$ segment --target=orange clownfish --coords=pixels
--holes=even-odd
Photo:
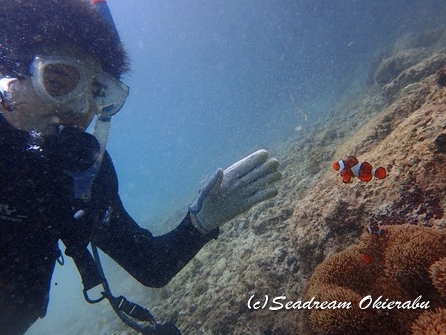
[[[386,171],[384,167],[377,167],[375,170],[370,163],[366,162],[358,162],[357,158],[353,156],[349,156],[346,160],[341,160],[332,164],[333,168],[337,171],[339,171],[341,176],[344,183],[349,183],[352,177],[356,177],[363,181],[368,182],[374,177],[381,179],[386,178]]]

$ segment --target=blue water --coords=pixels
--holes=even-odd
[[[185,210],[199,189],[201,181],[218,167],[224,167],[262,146],[274,151],[280,142],[296,135],[295,128],[306,126],[328,115],[334,104],[344,92],[354,90],[357,84],[369,79],[369,63],[382,56],[386,46],[408,32],[438,27],[446,15],[444,2],[439,0],[255,0],[134,0],[130,1],[108,0],[122,40],[132,60],[132,71],[122,79],[132,88],[126,105],[114,118],[108,146],[116,167],[120,182],[120,193],[127,209],[141,225],[159,231],[164,230],[159,224],[174,210]],[[93,307],[84,304],[80,292],[79,278],[70,271],[57,269],[55,279],[60,284],[53,288],[48,316],[33,327],[28,334],[46,334],[57,325],[76,322],[79,311],[88,309],[92,319],[85,318],[82,323],[97,323]],[[291,102],[290,94],[310,118],[305,122]],[[77,282],[69,287],[68,281]]]

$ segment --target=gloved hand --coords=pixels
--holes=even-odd
[[[276,159],[272,158],[268,159],[268,152],[265,150],[259,150],[237,162],[223,171],[220,167],[211,177],[206,180],[196,199],[189,208],[193,225],[201,232],[205,234],[249,209],[256,204],[273,197],[277,195],[277,189],[273,184],[280,179],[281,175],[277,170],[279,163]]]

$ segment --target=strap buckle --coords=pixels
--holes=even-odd
[[[84,288],[83,290],[83,294],[86,301],[91,304],[99,303],[100,302],[106,298],[106,296],[104,292],[101,292],[101,297],[94,299],[90,298],[89,294],[87,293],[92,289],[88,289],[88,290]]]

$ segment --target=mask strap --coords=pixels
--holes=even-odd
[[[109,24],[115,35],[118,42],[120,43],[120,40],[118,32],[111,13],[106,0],[92,0],[92,4],[96,7],[97,10]]]

